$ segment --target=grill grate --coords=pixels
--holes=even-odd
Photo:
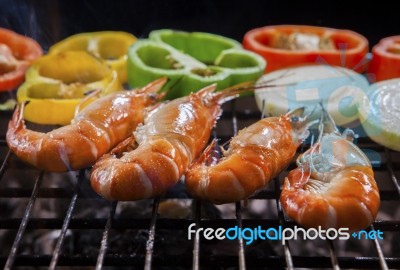
[[[111,228],[113,218],[115,214],[115,212],[117,205],[117,201],[113,202],[112,201],[112,206],[107,221],[103,235],[101,243],[101,246],[97,260],[96,267],[97,270],[102,269],[105,255],[107,250],[107,246],[108,242],[109,232]]]
[[[59,238],[58,239],[56,246],[50,265],[49,269],[55,269],[57,263],[61,252],[61,248],[64,242],[67,230],[72,217],[72,213],[75,207],[78,196],[80,185],[83,182],[84,178],[84,170],[80,170],[78,178],[78,182],[75,187],[75,190],[73,195],[67,212],[64,221]]]
[[[202,227],[212,228],[237,226],[242,227],[255,227],[261,224],[270,227],[292,227],[296,224],[286,218],[279,201],[281,177],[275,178],[270,188],[254,196],[251,200],[274,201],[278,217],[271,219],[264,218],[260,219],[244,217],[242,203],[236,202],[234,212],[236,218],[203,218],[203,212],[206,208],[201,201],[193,199],[192,218],[159,218],[159,207],[162,200],[166,198],[183,199],[188,197],[169,192],[162,198],[153,199],[151,217],[138,219],[135,215],[128,218],[121,218],[116,215],[117,208],[122,204],[117,202],[108,203],[92,192],[82,192],[82,186],[88,182],[88,170],[79,171],[72,190],[57,186],[42,187],[44,177],[51,178],[55,175],[37,171],[33,189],[24,187],[15,187],[7,185],[7,181],[13,181],[3,176],[11,167],[20,170],[32,169],[19,163],[16,157],[12,155],[8,149],[3,135],[0,139],[0,152],[3,160],[0,169],[0,199],[29,198],[23,217],[0,216],[0,231],[17,230],[11,249],[0,256],[0,265],[7,269],[19,266],[46,266],[53,270],[58,266],[95,266],[97,270],[107,266],[132,266],[139,269],[222,269],[227,268],[242,269],[262,269],[261,265],[279,269],[283,268],[292,269],[300,267],[342,269],[340,268],[386,269],[391,268],[400,269],[400,254],[386,256],[379,240],[370,241],[375,251],[375,256],[339,256],[336,242],[326,240],[325,247],[330,256],[296,256],[289,244],[296,242],[292,240],[281,246],[282,255],[260,256],[246,251],[249,247],[245,245],[242,239],[232,244],[236,249],[236,255],[218,255],[206,256],[204,242],[196,236],[192,242],[192,257],[186,257],[176,254],[161,256],[157,251],[157,236],[159,232],[186,232],[189,225],[194,222],[197,228]],[[259,114],[255,109],[254,99],[249,97],[230,102],[224,108],[221,125],[230,125],[231,134],[226,134],[217,128],[213,135],[225,142],[242,127],[259,119]],[[382,165],[374,170],[382,175],[386,174],[388,181],[393,185],[392,190],[381,190],[381,202],[398,202],[400,198],[400,186],[397,177],[399,170],[399,153],[391,151],[375,144],[367,139],[360,139],[359,144],[379,152],[382,159]],[[112,230],[119,232],[123,230],[143,230],[148,231],[144,252],[130,254],[109,252]],[[53,254],[18,253],[25,235],[34,230],[60,230]],[[96,254],[70,254],[63,252],[69,230],[81,230],[85,231],[98,230],[102,231]],[[64,216],[60,218],[43,218],[31,217],[37,198],[42,199],[70,200]],[[85,203],[90,200],[108,207],[108,217],[73,217],[79,201]],[[379,229],[385,232],[400,233],[400,221],[395,218],[387,220],[376,220],[369,229]],[[4,116],[1,121],[8,121]],[[305,150],[304,144],[300,152]],[[288,169],[294,168],[292,163]]]

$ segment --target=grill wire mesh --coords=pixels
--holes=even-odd
[[[398,244],[400,240],[400,189],[398,177],[400,172],[400,155],[376,144],[366,138],[359,138],[358,145],[363,148],[372,150],[379,154],[372,157],[372,163],[378,165],[380,158],[382,163],[374,168],[381,195],[381,208],[377,219],[369,229],[379,229],[384,232],[384,240],[346,241],[341,240],[320,242],[291,240],[283,246],[280,241],[257,243],[248,246],[241,240],[225,242],[210,241],[197,237],[187,240],[187,227],[194,222],[196,227],[225,228],[233,226],[254,228],[258,226],[269,227],[292,227],[296,224],[285,216],[279,201],[280,187],[283,178],[294,164],[271,182],[267,189],[248,200],[247,205],[241,202],[217,208],[213,205],[193,199],[185,191],[182,182],[162,197],[138,202],[109,202],[99,197],[90,189],[88,181],[89,169],[61,174],[50,173],[39,171],[22,163],[9,151],[5,139],[6,126],[11,114],[1,114],[0,161],[0,246],[0,266],[6,269],[22,267],[41,267],[53,269],[63,266],[86,267],[100,269],[111,269],[115,266],[136,269],[272,269],[316,268],[400,269],[400,249]],[[258,120],[261,116],[252,97],[246,97],[224,104],[224,112],[213,134],[223,143],[240,129]],[[262,212],[250,216],[248,208],[254,204],[261,205]],[[303,151],[310,145],[310,140],[298,150]],[[312,253],[313,249],[323,250],[323,253]],[[230,214],[224,215],[225,209],[231,209]]]

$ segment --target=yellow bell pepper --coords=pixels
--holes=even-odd
[[[101,32],[96,32],[82,33],[71,36],[57,43],[50,48],[49,53],[52,54],[67,51],[87,51],[98,57],[103,59],[113,69],[117,71],[121,83],[126,83],[127,79],[126,66],[128,49],[137,39],[136,37],[126,32],[116,31],[103,31]]]
[[[111,69],[101,60],[83,51],[70,51],[57,54],[46,55],[38,59],[28,70],[26,74],[26,82],[18,89],[17,96],[18,103],[29,101],[25,107],[24,114],[24,118],[29,121],[40,124],[51,124],[66,125],[70,123],[74,116],[76,106],[81,103],[83,98],[92,90],[101,89],[100,95],[105,95],[118,90],[122,89],[116,72]]]

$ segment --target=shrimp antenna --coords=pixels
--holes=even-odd
[[[319,105],[321,108],[321,115],[319,125],[319,136],[317,142],[320,142],[322,138],[323,135],[327,133],[335,133],[339,135],[340,135],[340,133],[333,119],[323,105],[322,100],[321,102],[320,100]]]
[[[268,84],[259,84],[255,85],[252,89],[256,90],[259,89],[270,88],[275,87],[292,86],[296,85],[298,83],[293,83],[277,84],[270,84],[266,83]]]
[[[241,94],[254,92],[254,90],[261,89],[276,87],[289,86],[296,85],[296,83],[280,84],[261,84],[255,85],[255,83],[251,81],[247,82],[241,83],[225,89],[219,92],[214,95],[213,100],[215,99],[220,100],[220,103],[223,103],[237,97]]]
[[[305,119],[307,119],[311,117],[319,106],[321,106],[320,102],[319,104],[316,104],[311,111],[311,112],[304,116]]]
[[[221,145],[220,144],[220,148],[224,148],[223,149],[227,146],[229,145],[232,140],[232,138],[231,138],[225,142]]]
[[[248,82],[244,82],[230,87],[216,93],[215,94],[206,96],[207,101],[211,102],[215,102],[216,101],[220,104],[224,103],[237,97],[242,93],[250,92],[254,91],[255,88],[253,80]]]
[[[262,81],[262,83],[266,83],[275,81],[282,78],[289,77],[294,74],[293,70],[289,69],[288,69],[280,75],[272,78],[271,79]]]
[[[257,89],[261,89],[273,87],[277,87],[295,85],[298,83],[278,84],[271,84],[269,83],[279,79],[287,76],[291,74],[288,70],[281,75],[271,79],[262,82],[262,83],[258,84],[254,81],[243,82],[222,90],[216,93],[211,96],[205,96],[208,103],[209,102],[217,102],[221,104],[228,101],[233,99],[244,93],[253,92]]]
[[[262,81],[258,84],[256,84],[254,89],[260,89],[272,87],[273,87],[292,86],[298,84],[296,83],[275,84],[270,84],[268,83],[276,81],[282,78],[289,77],[295,73],[290,69],[289,69],[285,71],[285,72],[278,76],[272,78],[268,80],[260,80]]]
[[[265,109],[266,105],[266,101],[263,97],[262,102],[262,107],[261,114],[261,118],[262,120],[265,116]]]
[[[74,119],[78,114],[82,109],[83,109],[84,105],[90,103],[94,98],[98,98],[102,90],[103,89],[99,88],[97,89],[87,90],[89,91],[85,92],[85,96],[79,103],[75,108],[74,115]]]
[[[27,101],[22,102],[19,108],[18,109],[18,105],[16,106],[16,110],[20,109],[19,110],[17,119],[17,123],[16,126],[20,126],[23,121],[24,118],[23,118],[25,106],[31,102],[29,100]]]
[[[297,83],[293,83],[275,84],[269,84],[282,78],[289,77],[295,73],[290,69],[289,69],[280,75],[270,79],[266,80],[261,80],[261,82],[257,84],[257,83],[254,85],[252,90],[275,87],[290,86],[297,85]]]

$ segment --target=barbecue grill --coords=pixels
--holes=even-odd
[[[5,142],[3,127],[1,140],[0,197],[3,206],[22,208],[18,216],[6,216],[10,209],[1,210],[0,231],[3,237],[0,264],[7,269],[18,266],[44,266],[53,269],[59,266],[94,267],[98,269],[108,266],[130,266],[136,269],[217,269],[242,269],[323,268],[400,269],[400,253],[396,243],[399,239],[400,223],[399,214],[400,186],[398,180],[400,160],[400,154],[380,146],[363,137],[359,139],[358,146],[379,152],[372,161],[375,166],[376,179],[380,188],[382,205],[378,218],[369,229],[379,229],[384,232],[384,240],[373,240],[353,242],[352,251],[341,250],[345,241],[341,240],[319,242],[291,240],[284,244],[276,242],[270,247],[268,242],[252,244],[248,246],[241,240],[219,243],[195,237],[192,241],[187,239],[187,228],[193,222],[197,227],[224,228],[235,226],[252,228],[261,225],[267,227],[292,227],[296,224],[285,216],[279,203],[280,185],[282,178],[295,165],[293,164],[270,184],[268,188],[248,201],[248,207],[239,202],[233,205],[222,206],[233,210],[234,214],[221,219],[217,210],[214,206],[190,198],[181,183],[161,198],[131,203],[109,202],[101,198],[91,191],[88,185],[88,169],[62,174],[47,173],[36,170],[23,164],[9,151]],[[239,129],[259,119],[260,114],[255,105],[252,97],[245,97],[224,105],[224,112],[214,134],[223,143]],[[159,213],[160,204],[171,199],[175,208],[180,201],[185,202],[190,212],[187,217],[162,217]],[[261,218],[250,217],[248,208],[255,202],[265,206],[266,214],[261,213]],[[315,255],[306,247],[310,244],[321,251],[323,255]],[[37,251],[35,241],[51,246]],[[383,211],[397,209],[397,217]],[[300,152],[304,151],[309,145],[310,140],[302,145]],[[304,246],[309,254],[304,254],[298,245]],[[43,206],[44,202],[54,206],[47,209]],[[36,235],[46,235],[47,242]],[[2,124],[7,121],[7,116],[2,116]],[[353,256],[355,250],[360,252]],[[9,236],[9,244],[5,236]]]
[[[384,240],[338,240],[332,241],[290,240],[284,244],[279,241],[256,241],[249,246],[242,240],[229,241],[207,240],[200,236],[188,241],[188,226],[194,222],[198,228],[258,227],[293,227],[297,225],[283,213],[279,200],[280,188],[284,176],[294,167],[294,162],[268,185],[266,189],[245,202],[217,206],[191,198],[181,182],[160,198],[135,202],[110,202],[103,199],[91,190],[88,179],[90,169],[64,173],[49,173],[40,171],[22,163],[9,150],[4,139],[11,113],[0,112],[0,267],[22,269],[38,268],[113,269],[124,267],[130,269],[293,269],[303,268],[320,269],[400,269],[400,153],[385,148],[362,136],[357,139],[358,146],[366,151],[372,162],[380,191],[381,205],[377,219],[367,230],[380,230],[384,232]],[[396,9],[385,9],[382,15],[376,6],[364,6],[366,13],[384,17],[376,20],[387,25],[379,30],[366,26],[361,12],[349,15],[347,3],[336,3],[332,9],[316,7],[301,9],[301,1],[283,12],[281,2],[261,1],[251,6],[241,1],[201,1],[197,4],[189,4],[179,1],[147,1],[139,4],[135,1],[114,3],[109,9],[108,1],[16,1],[20,6],[13,5],[13,0],[4,0],[0,5],[0,26],[8,27],[37,38],[45,48],[62,38],[77,32],[111,29],[122,30],[145,36],[150,30],[160,28],[174,28],[215,32],[240,40],[244,32],[256,26],[284,23],[322,25],[343,28],[362,29],[373,45],[382,37],[396,34],[393,26],[398,24]],[[223,113],[212,135],[222,144],[240,129],[262,118],[253,97],[243,97],[223,105]],[[299,148],[299,153],[306,150],[316,136],[312,136]],[[49,130],[53,127],[31,126],[35,130]],[[0,102],[9,98],[9,94],[1,94]],[[363,130],[357,129],[357,133],[362,134]],[[299,16],[299,9],[304,12]]]

